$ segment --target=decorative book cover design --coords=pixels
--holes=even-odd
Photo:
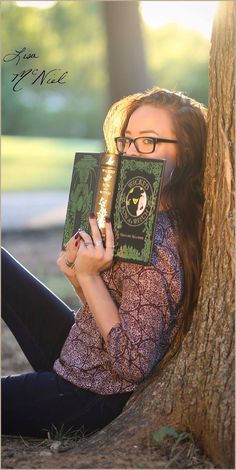
[[[75,234],[78,228],[82,227],[87,231],[91,231],[88,220],[90,212],[94,212],[103,238],[105,234],[105,216],[111,217],[115,240],[114,258],[142,264],[149,264],[152,251],[152,247],[160,193],[164,170],[165,160],[103,153],[76,153],[74,163],[63,238],[63,245]]]

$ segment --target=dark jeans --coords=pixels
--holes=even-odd
[[[121,412],[131,393],[108,395],[100,395],[75,386],[58,375],[52,369],[55,359],[59,356],[62,347],[74,322],[74,314],[72,310],[49,290],[10,255],[6,250],[2,248],[2,317],[11,330],[35,372],[5,377],[2,378],[2,434],[19,434],[23,435],[45,437],[53,425],[57,428],[80,430],[85,433],[90,433],[101,428],[110,422]]]

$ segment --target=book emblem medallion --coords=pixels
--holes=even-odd
[[[132,226],[138,226],[144,223],[150,213],[152,207],[153,193],[152,187],[147,179],[142,177],[134,177],[128,181],[124,187],[121,198],[121,214],[122,218],[127,225]]]

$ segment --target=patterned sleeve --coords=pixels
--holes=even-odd
[[[182,267],[179,256],[172,238],[162,231],[162,239],[158,249],[155,266],[143,266],[131,264],[123,271],[123,279],[122,296],[119,310],[121,322],[113,327],[109,333],[107,340],[107,349],[113,370],[120,376],[131,382],[138,382],[144,379],[149,373],[154,365],[158,363],[168,348],[172,334],[175,329],[177,317],[180,309],[183,287],[183,280]]]

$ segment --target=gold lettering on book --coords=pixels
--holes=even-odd
[[[112,155],[108,154],[104,154],[102,158],[101,167],[97,189],[96,199],[94,209],[100,231],[101,231],[102,236],[105,236],[105,218],[106,216],[110,217],[111,215],[112,203],[116,180],[118,163],[117,156]]]
[[[107,213],[106,202],[106,201],[102,196],[99,202],[99,210],[97,213],[97,222],[100,229],[100,230],[104,230],[105,228],[105,218]]]
[[[114,163],[114,157],[111,155],[110,155],[106,163],[108,165],[113,165]]]
[[[140,240],[144,240],[144,237],[136,235],[126,233],[120,232],[120,236],[122,237],[135,239]]]

